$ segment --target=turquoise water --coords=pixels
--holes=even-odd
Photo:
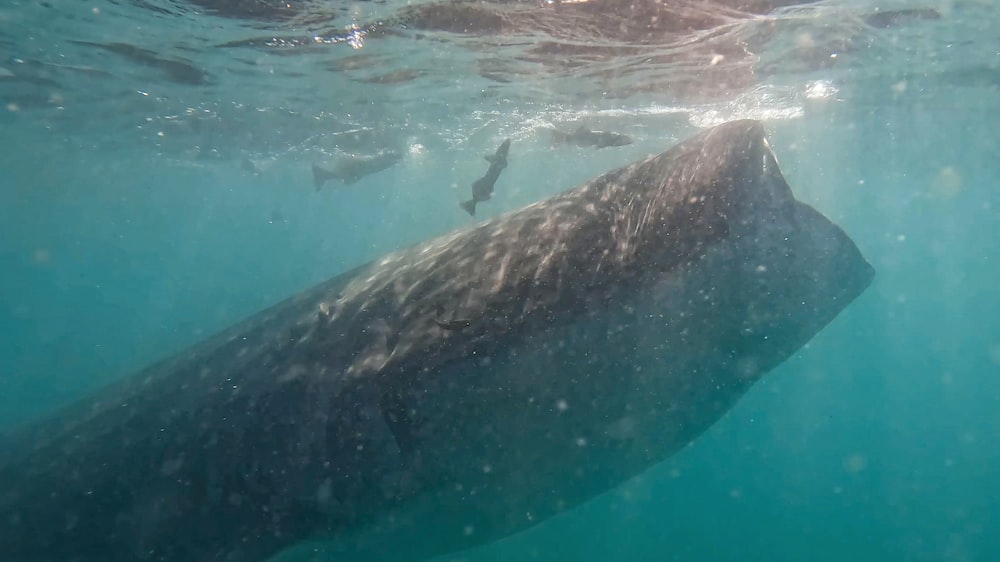
[[[913,6],[903,3],[823,2],[800,5],[664,11],[656,21],[704,21],[675,28],[600,2],[590,11],[541,3],[481,5],[486,14],[504,14],[499,25],[430,4],[125,1],[80,3],[9,2],[0,8],[0,171],[0,427],[33,420],[313,284],[397,248],[473,222],[457,205],[486,167],[481,157],[510,136],[512,161],[476,218],[495,216],[567,189],[612,168],[667,148],[704,127],[734,118],[761,118],[792,190],[847,230],[878,273],[872,287],[794,357],[768,375],[721,421],[686,450],[611,493],[524,533],[452,560],[986,561],[1000,558],[1000,331],[999,260],[1000,45],[992,25],[1000,15],[990,2],[929,2],[897,17],[872,18],[872,13]],[[399,150],[403,161],[348,186],[313,187],[309,164],[384,149]],[[600,149],[550,146],[547,126],[571,130],[580,123],[633,136],[629,146]]]

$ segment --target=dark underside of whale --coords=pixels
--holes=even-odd
[[[798,350],[866,289],[875,274],[849,237],[817,211],[795,200],[757,121],[734,121],[701,133],[664,153],[606,174],[551,199],[392,254],[322,283],[9,437],[14,445],[0,453],[0,559],[8,562],[257,561],[318,551],[337,561],[419,560],[472,547],[515,533],[606,491],[677,452],[722,416],[760,377]]]

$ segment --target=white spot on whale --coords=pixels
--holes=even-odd
[[[169,476],[177,472],[184,465],[184,457],[182,455],[165,461],[164,462],[161,467],[161,474],[165,476]]]

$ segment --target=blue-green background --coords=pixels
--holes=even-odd
[[[837,97],[802,100],[796,117],[764,119],[783,170],[798,197],[813,204],[846,230],[878,271],[872,287],[799,353],[760,382],[731,413],[688,449],[620,489],[515,538],[454,558],[471,560],[664,561],[1000,561],[1000,104],[997,53],[974,80],[958,81],[943,47],[927,37],[922,49],[942,56],[907,61],[905,73],[880,59],[862,79],[840,74]],[[68,117],[51,108],[7,107],[0,127],[0,428],[31,420],[321,280],[388,251],[471,222],[457,207],[458,192],[482,171],[481,153],[489,152],[504,135],[516,130],[510,163],[484,216],[519,207],[646,154],[662,150],[697,129],[684,119],[627,114],[616,124],[639,139],[632,147],[599,151],[551,149],[538,132],[496,107],[497,124],[482,124],[458,146],[419,139],[402,163],[346,189],[313,190],[306,161],[279,158],[259,176],[241,169],[238,159],[186,160],[136,141],[124,127],[102,127],[100,114],[115,118],[111,104],[96,115],[78,107]],[[462,132],[463,107],[436,116],[439,128]],[[997,47],[994,37],[982,36],[984,53]],[[11,58],[21,45],[3,44]]]

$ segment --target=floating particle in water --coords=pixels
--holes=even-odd
[[[868,462],[866,456],[859,454],[855,454],[845,458],[843,461],[843,467],[846,472],[853,474],[863,472],[867,467]]]
[[[168,476],[178,471],[184,464],[184,457],[182,455],[174,458],[165,460],[161,467],[161,475]]]
[[[940,170],[931,183],[930,190],[931,195],[936,197],[948,199],[955,197],[961,192],[963,185],[963,180],[961,174],[953,166],[946,166]]]

